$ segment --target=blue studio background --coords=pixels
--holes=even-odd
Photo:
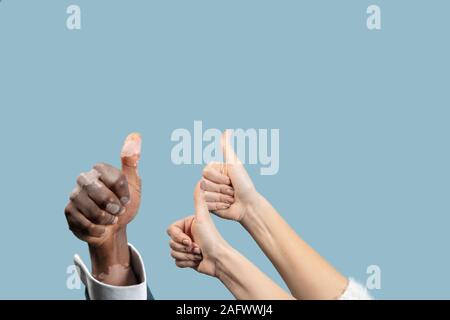
[[[375,263],[382,269],[382,288],[371,292],[377,298],[450,298],[449,208],[450,154],[449,47],[449,1],[323,0],[138,1],[98,0],[1,0],[0,5],[0,136],[1,146],[0,299],[83,299],[83,290],[68,290],[66,270],[76,252],[88,260],[87,247],[68,231],[63,211],[78,174],[100,160],[119,165],[119,152],[124,137],[133,130],[142,133],[144,144],[140,170],[144,185],[142,209],[129,228],[129,239],[143,254],[152,291],[158,299],[227,299],[232,297],[218,281],[189,270],[177,269],[169,255],[166,227],[172,222],[192,212],[192,190],[203,166],[175,166],[170,160],[172,130],[179,128],[193,129],[193,120],[202,120],[205,128],[280,128],[280,172],[273,176],[260,176],[258,166],[248,167],[257,187],[301,235],[344,274],[366,283],[366,267]],[[246,232],[239,225],[215,219],[224,237],[281,285],[280,277]],[[81,6],[82,30],[70,32],[66,27],[66,9],[71,3]],[[382,31],[369,31],[366,26],[366,8],[375,3],[382,9]]]

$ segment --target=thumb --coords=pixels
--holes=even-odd
[[[231,133],[229,130],[225,130],[222,135],[221,140],[222,154],[223,152],[224,162],[227,164],[236,164],[240,162],[235,152],[231,143]]]
[[[226,129],[221,138],[221,144],[224,157],[225,167],[225,174],[229,177],[234,188],[237,193],[240,193],[246,190],[250,190],[254,188],[252,181],[248,173],[243,164],[237,156],[233,148],[231,141],[231,131]],[[229,171],[228,168],[233,168]]]
[[[194,201],[195,217],[197,221],[204,221],[210,219],[209,211],[208,208],[205,197],[205,193],[203,189],[200,186],[200,182],[198,182],[195,188],[194,193]]]
[[[140,159],[141,153],[141,147],[142,141],[141,136],[137,133],[132,133],[127,136],[123,145],[121,153],[122,171],[126,177],[129,183],[136,187],[140,187],[140,179],[138,173],[138,163]]]

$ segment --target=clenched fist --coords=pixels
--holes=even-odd
[[[92,262],[92,274],[100,281],[114,285],[130,285],[135,283],[136,279],[130,264],[130,256],[127,239],[126,226],[137,214],[141,199],[141,181],[138,175],[138,163],[141,152],[141,138],[139,134],[133,133],[126,138],[121,153],[122,168],[118,169],[108,164],[102,163],[96,164],[90,172],[80,174],[77,180],[77,185],[70,196],[70,200],[65,209],[65,214],[70,230],[80,239],[88,243]]]
[[[141,137],[137,134],[130,134],[125,141],[121,154],[122,170],[118,169],[108,164],[102,163],[96,164],[90,172],[80,174],[77,180],[77,185],[70,197],[70,201],[66,207],[65,214],[71,231],[80,239],[92,245],[101,245],[110,239],[115,232],[128,224],[136,215],[140,205],[141,195],[141,182],[137,172],[141,149]]]
[[[175,260],[176,265],[181,268],[189,267],[208,275],[218,277],[216,266],[217,261],[222,254],[232,249],[229,245],[223,238],[215,226],[208,209],[205,197],[205,193],[200,187],[200,181],[196,186],[194,192],[194,200],[195,214],[178,221],[174,223],[168,228],[167,232],[171,239],[170,241],[171,255]]]
[[[222,218],[242,222],[246,217],[247,213],[254,204],[260,197],[253,183],[244,166],[235,153],[230,142],[230,132],[226,130],[222,136],[221,144],[224,156],[225,163],[211,163],[207,165],[203,171],[201,184],[201,188],[204,190],[207,204],[209,210]]]

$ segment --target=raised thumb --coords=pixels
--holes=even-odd
[[[239,160],[235,152],[231,143],[231,133],[229,130],[225,130],[222,135],[221,140],[221,146],[224,159],[224,162],[228,164],[235,164],[239,163]]]
[[[135,186],[140,186],[140,179],[138,173],[138,163],[140,159],[141,153],[141,149],[142,141],[141,136],[137,133],[132,133],[127,136],[123,145],[121,153],[122,171],[126,177],[129,183]]]
[[[210,219],[210,216],[208,208],[205,197],[205,193],[203,189],[200,186],[200,182],[198,182],[195,188],[194,193],[194,200],[195,218],[199,221],[206,220]]]

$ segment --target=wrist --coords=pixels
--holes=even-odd
[[[131,265],[130,258],[130,253],[128,245],[126,227],[121,227],[120,229],[114,230],[105,242],[100,245],[89,245],[89,249],[91,260],[93,277],[100,281],[108,284],[121,286],[134,284],[135,278]]]
[[[273,217],[276,212],[268,201],[260,194],[255,197],[255,201],[249,206],[247,211],[244,217],[240,222],[243,227],[249,232],[254,239],[264,239],[264,246],[276,246],[274,238],[273,229],[271,223]]]
[[[266,201],[264,197],[259,193],[255,190],[253,195],[250,198],[251,200],[247,202],[243,211],[243,213],[241,217],[238,222],[240,222],[244,227],[255,220],[256,219],[258,219],[261,212],[264,204]]]
[[[215,277],[222,281],[223,281],[228,273],[227,269],[228,271],[229,261],[233,261],[233,257],[236,253],[236,250],[229,245],[224,245],[219,252],[216,257],[215,264],[215,268],[216,272]]]

